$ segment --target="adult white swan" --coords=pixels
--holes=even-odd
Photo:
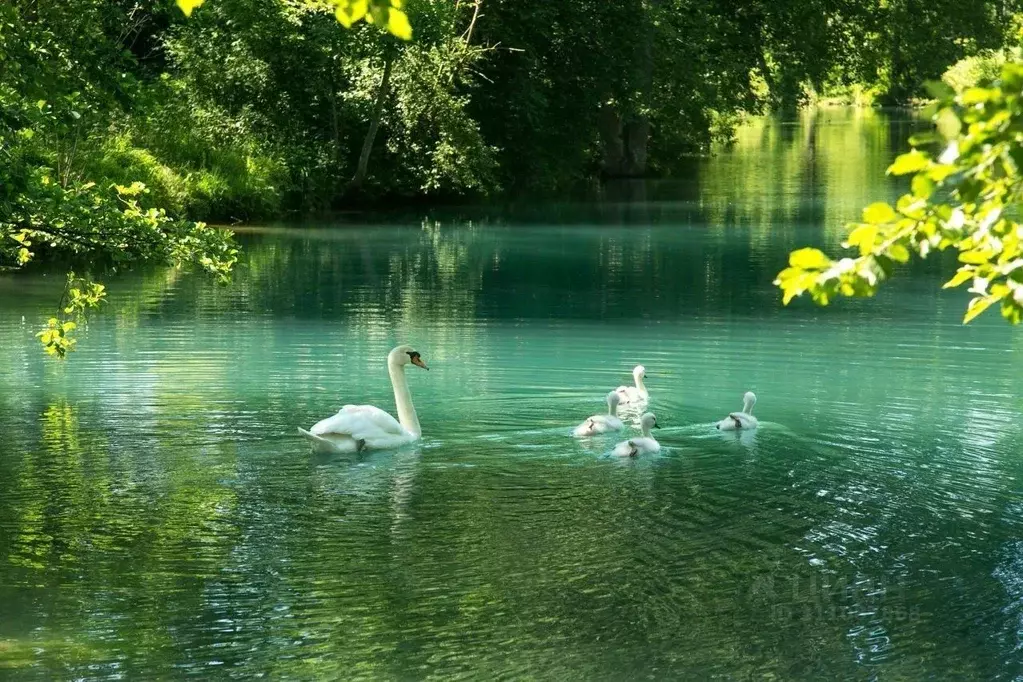
[[[600,414],[592,416],[573,430],[573,436],[582,437],[621,430],[624,426],[617,414],[617,410],[620,399],[616,392],[612,390],[607,396],[608,411],[606,415]]]
[[[744,395],[744,406],[741,412],[730,413],[727,417],[716,424],[716,428],[720,430],[749,430],[756,429],[758,425],[758,420],[751,413],[757,399],[753,392],[746,392]]]
[[[315,424],[309,431],[299,428],[299,433],[309,440],[316,451],[326,453],[345,453],[358,452],[364,449],[384,449],[393,448],[418,440],[421,436],[421,428],[411,398],[405,374],[405,365],[412,364],[428,370],[419,353],[411,346],[403,345],[395,348],[388,354],[387,361],[388,371],[394,391],[398,419],[375,406],[365,405],[345,405],[338,413]]]
[[[635,386],[619,386],[615,391],[619,396],[621,405],[626,406],[644,403],[648,400],[649,394],[644,384],[645,372],[645,368],[641,365],[637,365],[633,371]]]
[[[641,418],[642,437],[630,439],[617,444],[613,451],[614,456],[633,457],[643,454],[652,454],[660,451],[660,445],[651,435],[651,428],[660,428],[653,413],[645,413]]]

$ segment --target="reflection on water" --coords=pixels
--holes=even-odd
[[[899,191],[882,173],[915,124],[880,112],[822,112],[793,123],[754,121],[723,155],[697,163],[690,178],[608,187],[597,200],[393,217],[370,225],[311,225],[244,231],[245,260],[230,288],[163,270],[111,281],[112,301],[89,325],[72,362],[44,360],[33,337],[41,310],[53,304],[54,284],[44,276],[0,280],[0,676],[16,679],[207,677],[483,678],[494,676],[600,679],[690,677],[1013,679],[1020,659],[1021,514],[1020,333],[993,318],[962,328],[963,296],[939,292],[940,262],[916,266],[875,299],[817,309],[799,302],[784,310],[770,282],[792,248],[812,243],[834,249],[860,206]],[[415,447],[352,457],[312,455],[294,432],[352,401],[394,409],[383,358],[393,345],[408,341],[422,351],[432,370],[408,375],[425,436]],[[607,456],[619,436],[574,440],[571,427],[604,407],[604,396],[644,363],[664,450],[659,456],[626,461]],[[757,392],[757,432],[717,432],[710,424],[737,407],[745,390]]]

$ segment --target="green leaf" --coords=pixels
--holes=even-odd
[[[387,30],[392,34],[403,40],[411,40],[412,36],[412,29],[407,16],[402,10],[392,8],[389,13],[389,17],[387,25]]]
[[[884,202],[876,202],[865,208],[863,212],[863,218],[865,222],[877,225],[891,222],[896,218],[896,214],[890,205]]]
[[[997,96],[997,90],[978,87],[972,87],[965,90],[960,97],[960,101],[965,105],[972,105],[985,102]]]
[[[915,149],[907,153],[900,155],[888,169],[887,172],[892,175],[903,175],[920,171],[928,167],[930,160],[928,155]]]
[[[952,279],[951,279],[943,285],[942,289],[954,288],[960,286],[967,281],[972,280],[974,276],[974,272],[972,269],[960,268]]]
[[[980,265],[981,264],[989,263],[994,254],[990,249],[975,249],[961,253],[958,258],[959,261],[968,264]]]
[[[190,17],[194,9],[202,5],[205,0],[176,0],[178,7],[182,10],[185,15]]]
[[[861,255],[865,255],[870,252],[873,248],[879,229],[876,225],[868,224],[860,224],[850,233],[844,246],[847,248],[859,248]]]
[[[789,262],[791,267],[806,270],[823,270],[831,265],[831,260],[821,251],[815,248],[808,247],[791,252]]]
[[[963,324],[967,324],[998,300],[996,297],[974,297],[970,302],[966,313],[963,320]]]
[[[335,15],[339,23],[346,28],[350,28],[354,23],[366,17],[368,10],[368,0],[338,0],[336,8]]]
[[[929,199],[935,188],[935,183],[927,174],[916,174],[911,181],[911,190],[914,196],[921,199]]]
[[[950,140],[957,137],[962,127],[962,124],[958,116],[953,109],[947,107],[938,112],[936,124],[939,131],[945,139]]]
[[[902,263],[908,262],[910,255],[908,249],[903,244],[895,243],[890,246],[888,250],[888,256],[897,262]]]
[[[1013,300],[1010,298],[1002,301],[1001,310],[1002,316],[1011,324],[1016,325],[1023,321],[1023,308]]]
[[[938,80],[929,80],[924,82],[923,86],[926,92],[933,98],[938,100],[951,99],[955,94],[954,89],[945,82]]]
[[[940,137],[935,131],[927,131],[925,132],[917,133],[910,136],[909,140],[909,144],[914,147],[927,145],[936,143],[942,140]]]

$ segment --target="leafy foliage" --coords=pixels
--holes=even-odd
[[[404,0],[296,0],[310,6],[317,6],[333,10],[338,22],[346,28],[350,28],[360,20],[383,27],[386,31],[403,40],[410,40],[412,36],[412,28],[407,15],[402,9]],[[202,5],[206,0],[177,0],[177,4],[186,15],[190,16],[195,8]]]
[[[911,191],[900,198],[895,206],[878,202],[864,209],[862,221],[851,225],[844,247],[856,250],[860,255],[833,260],[817,249],[807,248],[791,253],[789,266],[779,274],[775,283],[784,290],[784,303],[807,291],[816,302],[824,305],[837,296],[871,296],[898,264],[906,263],[914,253],[922,258],[937,250],[956,249],[961,266],[944,287],[955,288],[970,282],[971,298],[964,319],[964,324],[997,303],[1003,316],[1014,325],[1023,320],[1023,225],[1019,221],[1020,198],[1023,191],[1023,63],[1004,64],[999,78],[955,93],[941,82],[930,85],[938,100],[930,109],[937,132],[914,136],[912,150],[898,157],[889,169],[889,174],[911,176]],[[936,155],[930,150],[937,145],[942,150]]]
[[[80,324],[75,320],[83,320],[88,309],[98,307],[105,298],[105,289],[104,285],[78,278],[74,272],[69,272],[58,308],[58,316],[49,319],[45,328],[36,335],[40,339],[47,354],[56,356],[62,359],[73,350],[77,342],[71,334]]]
[[[128,268],[144,262],[197,267],[225,280],[237,257],[229,233],[171,216],[164,209],[144,203],[147,189],[140,181],[121,186],[101,176],[88,177],[92,158],[98,153],[111,117],[119,115],[124,102],[131,99],[138,83],[123,70],[132,60],[106,32],[129,20],[120,7],[97,0],[85,0],[71,4],[41,1],[27,5],[0,5],[0,166],[0,267],[17,270],[37,261],[82,264],[92,271]],[[86,276],[69,275],[62,302],[39,336],[47,352],[63,358],[74,346],[73,334],[86,310],[100,304],[105,290]]]

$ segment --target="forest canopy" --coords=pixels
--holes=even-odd
[[[621,0],[179,0],[11,0],[0,6],[0,267],[18,269],[40,261],[66,263],[71,270],[60,311],[41,336],[48,351],[61,356],[73,347],[74,318],[103,298],[91,279],[106,272],[148,262],[193,267],[225,280],[237,256],[228,232],[203,223],[247,221],[402,198],[431,201],[492,194],[559,191],[600,177],[671,175],[688,155],[704,153],[745,114],[799,106],[822,96],[867,93],[878,102],[900,103],[925,94],[921,86],[963,58],[987,54],[1015,41],[1015,3],[948,0]]]

